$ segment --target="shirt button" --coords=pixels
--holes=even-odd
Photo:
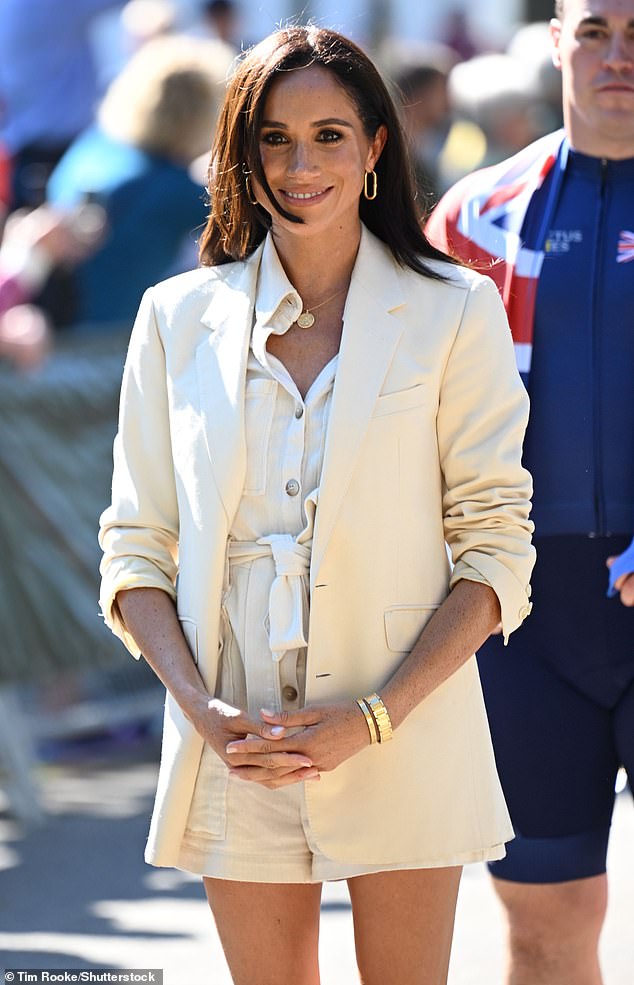
[[[293,478],[286,483],[285,490],[287,494],[292,497],[296,496],[299,492],[300,488],[300,485],[298,481]]]
[[[282,695],[285,700],[289,702],[294,702],[298,696],[298,692],[296,688],[290,685],[285,685],[282,690]]]
[[[295,409],[295,416],[298,420],[299,419],[303,416],[304,412],[304,410],[303,406],[298,404]]]

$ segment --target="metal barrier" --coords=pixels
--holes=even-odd
[[[163,695],[147,665],[133,661],[105,626],[98,612],[99,573],[98,516],[109,501],[112,464],[112,442],[116,429],[119,389],[129,330],[118,331],[62,335],[56,350],[38,372],[26,375],[0,364],[0,757],[8,773],[14,807],[23,820],[34,821],[40,816],[36,786],[32,778],[35,733],[64,729],[97,727],[141,708],[160,710]],[[98,679],[101,711],[92,694],[83,694],[84,708],[77,708],[71,695],[57,716],[51,711],[36,722],[20,714],[20,693],[28,682],[58,692],[66,683],[82,697],[82,688],[72,686],[73,679],[87,676]],[[118,709],[114,717],[103,704]]]

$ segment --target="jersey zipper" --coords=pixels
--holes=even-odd
[[[594,495],[594,536],[603,536],[607,533],[606,524],[605,495],[603,477],[603,463],[602,420],[603,413],[601,387],[602,353],[600,330],[601,321],[600,316],[602,281],[600,274],[604,249],[606,201],[608,161],[602,158],[601,163],[597,221],[594,248],[594,270],[592,294],[591,328],[592,336],[592,368],[593,418]]]

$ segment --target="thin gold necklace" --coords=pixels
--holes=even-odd
[[[344,287],[330,297],[316,305],[312,305],[310,309],[304,309],[297,319],[298,326],[302,329],[309,329],[315,324],[315,318],[313,312],[325,305],[337,297],[347,289]]]

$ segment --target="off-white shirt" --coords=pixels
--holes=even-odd
[[[312,520],[313,509],[306,509],[307,500],[316,501],[321,474],[329,414],[338,357],[334,357],[321,371],[303,399],[284,364],[265,349],[270,334],[283,335],[302,311],[302,301],[285,274],[270,235],[265,242],[256,290],[255,315],[246,375],[246,424],[247,470],[244,491],[231,528],[231,538],[238,541],[253,541],[270,534],[286,533],[297,537]],[[317,323],[306,332],[320,331]]]

